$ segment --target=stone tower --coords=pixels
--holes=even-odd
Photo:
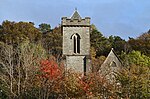
[[[81,18],[77,10],[76,9],[71,18],[63,17],[62,18],[62,22],[61,22],[63,34],[63,55],[65,58],[65,63],[67,71],[69,69],[71,69],[75,71],[75,72],[84,73],[88,72],[90,70],[89,66],[90,68],[90,19],[89,17]]]

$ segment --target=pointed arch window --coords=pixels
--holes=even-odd
[[[117,66],[116,62],[112,61],[110,64],[111,67],[116,67]]]
[[[79,35],[79,34],[76,33],[72,35],[71,38],[72,40],[73,38],[73,52],[76,53],[80,53],[80,39],[81,39]]]

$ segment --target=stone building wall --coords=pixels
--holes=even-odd
[[[63,34],[63,54],[66,60],[66,65],[65,65],[67,70],[70,69],[71,69],[77,72],[84,73],[88,71],[89,71],[90,61],[90,57],[89,59],[90,53],[90,19],[89,17],[85,17],[84,19],[81,18],[77,11],[76,10],[71,18],[63,17],[61,22]],[[79,53],[75,53],[74,50],[74,39],[73,41],[72,36],[75,34],[79,35],[80,39],[80,44],[77,45],[80,45],[80,51]]]
[[[66,65],[67,68],[65,69],[69,70],[69,69],[73,70],[77,72],[84,72],[84,60],[85,56],[66,56],[67,67]]]
[[[115,77],[116,73],[117,72],[122,69],[122,64],[120,60],[115,53],[112,47],[112,50],[111,50],[103,64],[101,65],[99,73],[100,72],[104,77],[105,75],[107,79],[111,81],[113,81]]]
[[[74,50],[73,46],[74,48],[73,43],[73,39],[71,39],[71,36],[76,33],[80,35],[81,39],[80,40],[80,55],[89,55],[90,51],[90,36],[89,31],[90,31],[89,27],[63,27],[63,54],[66,55],[74,55],[73,48]]]

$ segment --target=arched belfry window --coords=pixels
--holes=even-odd
[[[80,39],[81,39],[79,35],[79,34],[76,33],[72,35],[71,38],[72,40],[73,38],[73,49],[74,53],[80,53]]]

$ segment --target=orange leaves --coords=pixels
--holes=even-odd
[[[82,90],[84,90],[86,94],[91,95],[92,95],[92,93],[90,89],[90,84],[91,86],[92,82],[91,80],[86,80],[84,76],[83,78],[79,79],[79,83]]]
[[[62,72],[59,67],[57,63],[53,60],[43,60],[41,61],[41,65],[40,69],[42,73],[42,77],[47,78],[51,80],[57,79],[58,78],[62,76]]]

